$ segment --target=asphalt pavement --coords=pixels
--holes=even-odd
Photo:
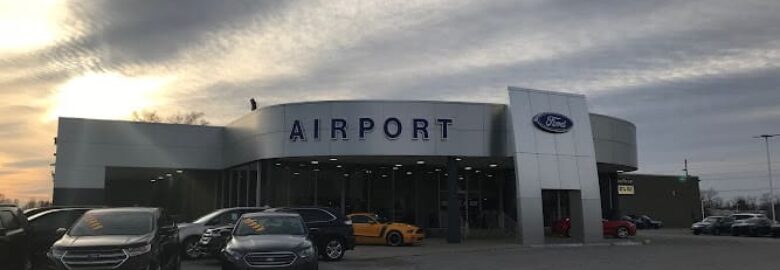
[[[580,245],[556,244],[537,247],[524,247],[505,241],[490,240],[470,241],[455,245],[448,245],[437,239],[427,239],[425,245],[409,247],[359,246],[357,250],[347,253],[341,262],[320,262],[320,269],[554,269],[632,270],[657,269],[669,270],[680,269],[732,270],[737,269],[780,269],[780,238],[692,235],[688,230],[678,229],[640,231],[638,236],[629,241],[607,241],[590,245]],[[218,263],[210,258],[184,262],[182,269],[189,270],[208,270],[219,269]]]

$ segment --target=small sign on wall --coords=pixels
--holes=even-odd
[[[632,185],[619,185],[617,186],[618,190],[618,195],[634,195],[635,193],[634,186]]]

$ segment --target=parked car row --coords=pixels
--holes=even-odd
[[[225,269],[241,269],[249,267],[292,266],[316,270],[317,256],[329,261],[339,260],[358,243],[397,246],[421,243],[426,236],[422,229],[409,224],[389,222],[373,213],[356,213],[346,216],[334,209],[322,207],[286,207],[282,208],[246,207],[219,209],[189,223],[176,224],[163,209],[138,207],[126,208],[106,208],[91,206],[74,206],[31,209],[24,212],[12,205],[0,205],[0,264],[11,269],[139,269],[179,269],[181,260],[210,255],[220,259]]]
[[[0,205],[0,265],[4,269],[16,270],[39,269],[163,269],[176,270],[180,269],[180,250],[177,229],[174,222],[161,208],[114,208],[98,209],[87,207],[54,207],[32,211],[22,212],[18,207],[10,205]]]
[[[661,229],[663,226],[663,222],[654,219],[647,215],[625,215],[620,219],[634,223],[638,229]]]
[[[691,230],[694,235],[705,234],[710,234],[714,235],[729,234],[735,236],[743,235],[756,236],[773,235],[771,236],[780,237],[780,225],[768,218],[763,214],[740,213],[727,216],[709,216],[698,222],[691,225]]]
[[[637,226],[633,223],[629,221],[623,220],[602,220],[602,230],[604,236],[609,236],[617,238],[627,238],[636,235],[637,231]],[[570,237],[571,223],[571,219],[567,217],[560,220],[553,224],[552,228],[552,232],[563,236]]]

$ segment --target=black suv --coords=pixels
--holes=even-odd
[[[31,256],[33,267],[37,269],[42,268],[49,268],[50,262],[46,256],[46,254],[53,243],[58,240],[61,235],[56,234],[59,228],[68,228],[86,212],[92,208],[53,208],[35,214],[28,217],[28,221],[31,227]]]
[[[316,248],[314,244],[310,239],[311,236],[299,214],[287,213],[250,213],[243,215],[228,237],[229,240],[222,252],[222,270],[266,268],[283,269],[316,270],[318,266]]]
[[[29,269],[32,265],[29,255],[31,234],[31,229],[22,211],[14,205],[4,205],[0,204],[0,265],[4,269],[16,270],[17,269]]]
[[[354,249],[355,238],[353,232],[352,222],[335,209],[324,207],[287,207],[283,208],[274,208],[266,210],[266,212],[279,212],[298,213],[303,219],[310,232],[320,254],[324,260],[331,261],[340,260],[344,255],[346,251]]]
[[[633,222],[636,225],[637,229],[659,229],[663,226],[663,222],[661,221],[655,220],[650,217],[646,215],[627,215],[629,221]]]
[[[82,269],[163,269],[176,270],[180,269],[180,253],[177,227],[172,219],[159,208],[141,208],[135,207],[91,210],[87,212],[67,230],[63,228],[57,230],[62,236],[50,249],[49,256],[58,269],[67,269],[71,270]]]
[[[729,234],[731,233],[731,229],[732,225],[735,221],[735,217],[733,216],[726,216],[716,221],[710,225],[709,232],[714,235]]]

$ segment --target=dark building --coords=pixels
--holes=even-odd
[[[648,215],[653,218],[664,222],[665,227],[681,228],[688,227],[693,223],[701,219],[701,205],[699,185],[699,177],[693,176],[657,175],[629,174],[620,174],[617,181],[619,204],[622,214]]]

